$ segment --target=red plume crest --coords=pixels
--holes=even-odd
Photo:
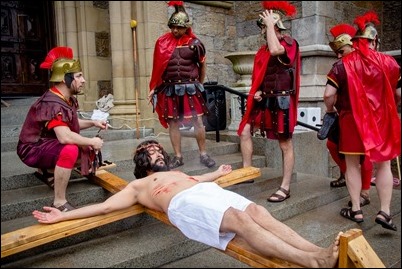
[[[379,25],[380,23],[377,13],[373,11],[369,11],[367,12],[361,16],[357,16],[354,21],[354,22],[358,27],[362,32],[366,27],[367,23],[371,23],[375,25]]]
[[[73,50],[69,47],[56,47],[51,50],[50,50],[45,59],[40,65],[40,68],[47,69],[51,69],[53,65],[54,61],[55,61],[58,59],[73,59]]]
[[[296,15],[297,11],[295,7],[287,1],[262,1],[262,5],[264,9],[271,10],[277,10],[283,13],[285,16],[292,17],[295,15]]]
[[[183,6],[183,1],[169,1],[168,4],[168,6]]]
[[[330,31],[334,38],[335,38],[343,34],[347,34],[353,38],[356,33],[357,29],[351,25],[349,24],[338,24],[330,29]]]

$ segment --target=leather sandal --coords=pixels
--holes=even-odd
[[[53,204],[50,206],[56,208],[62,212],[65,212],[70,211],[75,209],[77,209],[68,202],[66,202],[66,203],[58,207],[57,207]]]
[[[371,200],[370,202],[370,197],[365,195],[361,193],[360,196],[360,207],[362,207],[366,205],[370,204]],[[350,207],[352,207],[352,203],[350,200],[348,203],[349,208]]]
[[[330,182],[330,186],[334,188],[341,187],[342,187],[346,186],[346,182],[345,178],[343,174],[341,174],[339,178],[336,180]]]
[[[290,190],[287,190],[281,187],[279,187],[277,191],[274,193],[268,198],[267,197],[267,201],[272,202],[281,202],[289,198],[290,196]],[[282,191],[285,195],[285,196],[282,195],[277,193],[278,191]]]
[[[215,161],[207,154],[204,155],[200,155],[200,162],[206,166],[206,167],[210,168],[216,165]]]
[[[351,208],[342,208],[340,212],[340,215],[355,222],[360,223],[364,221],[364,219],[362,218],[357,218],[354,216],[358,215],[363,214],[362,210],[353,211]]]
[[[384,218],[382,218],[378,216],[375,218],[375,222],[378,224],[380,224],[383,228],[395,231],[397,231],[397,227],[396,226],[392,221],[392,216],[389,215],[383,211],[380,210],[377,214],[378,215],[380,215]]]
[[[45,184],[50,188],[53,190],[54,188],[54,174],[47,171],[47,169],[37,169],[39,170],[35,172],[34,175]]]
[[[184,157],[180,157],[174,156],[174,157],[170,163],[169,164],[169,168],[172,169],[176,168],[180,166],[184,165],[183,158]]]

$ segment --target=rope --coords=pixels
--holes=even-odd
[[[129,130],[136,130],[136,128],[133,128],[126,124],[122,124],[121,126],[113,126],[109,123],[108,124],[108,128],[115,130],[120,130],[124,128],[128,129]],[[156,138],[162,135],[169,136],[169,134],[167,133],[161,132],[157,134],[151,133],[148,135],[147,136],[143,135],[144,138]],[[84,119],[91,120],[91,114],[86,112],[83,112],[79,111],[78,114]],[[112,119],[118,119],[126,121],[129,121],[129,119],[117,117],[109,117],[108,119],[110,123],[111,118]],[[139,121],[158,120],[157,118],[147,118],[149,119],[143,119]],[[145,134],[145,126],[141,126],[143,127],[139,127],[139,130],[143,130],[143,134]]]

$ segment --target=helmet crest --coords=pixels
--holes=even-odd
[[[334,38],[336,38],[341,35],[343,34],[347,34],[352,37],[355,35],[357,30],[351,25],[349,24],[338,24],[330,29],[330,31]]]
[[[185,10],[184,8],[183,1],[169,1],[167,6],[173,6],[175,7],[175,11],[171,16],[168,22],[168,26],[169,28],[173,26],[185,27],[186,28],[190,27],[190,23],[188,15]]]
[[[353,45],[352,41],[351,41],[354,36],[355,35],[357,30],[351,25],[343,23],[344,24],[339,24],[335,26],[330,29],[330,33],[333,35],[334,39],[333,41],[329,42],[329,45],[334,52],[337,53],[337,51],[341,48],[346,45],[350,45],[351,46]]]
[[[278,11],[282,13],[281,15],[291,17],[295,16],[297,12],[296,7],[291,4],[287,1],[262,1],[262,5],[264,9],[276,11]]]
[[[297,11],[295,7],[293,5],[286,1],[262,1],[261,3],[263,8],[267,10],[271,10],[278,16],[278,20],[276,24],[277,27],[282,30],[286,30],[286,28],[281,20],[284,17],[293,17],[296,15]],[[257,19],[257,24],[260,28],[263,24],[261,17],[258,21]]]
[[[380,22],[377,14],[373,11],[369,11],[367,12],[361,16],[357,16],[354,21],[358,28],[358,30],[355,36],[355,38],[364,38],[372,40],[377,40],[378,38],[378,33],[375,27],[375,26],[380,24]]]
[[[354,25],[355,23],[359,29],[359,30],[363,32],[367,25],[368,24],[370,23],[374,25],[379,25],[380,23],[378,16],[374,11],[369,11],[367,12],[361,16],[357,16],[354,21]]]
[[[44,61],[40,64],[40,68],[45,69],[52,69],[52,67],[55,61],[59,59],[73,59],[73,50],[69,47],[56,47],[51,50],[48,53]]]
[[[52,73],[49,82],[60,82],[64,80],[65,74],[72,73],[81,72],[81,68],[79,60],[73,60],[73,50],[69,47],[56,47],[50,50],[45,59],[40,65],[40,68],[45,69],[50,69]]]

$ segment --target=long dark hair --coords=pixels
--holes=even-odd
[[[148,151],[149,146],[153,145],[159,147],[162,151],[162,155],[164,156],[166,164],[170,163],[169,162],[169,156],[168,154],[159,143],[158,141],[154,140],[146,140],[138,145],[136,149],[136,151],[134,155],[133,160],[135,167],[134,171],[134,175],[137,179],[145,177],[148,175],[148,172],[153,170],[151,162],[151,158]]]

